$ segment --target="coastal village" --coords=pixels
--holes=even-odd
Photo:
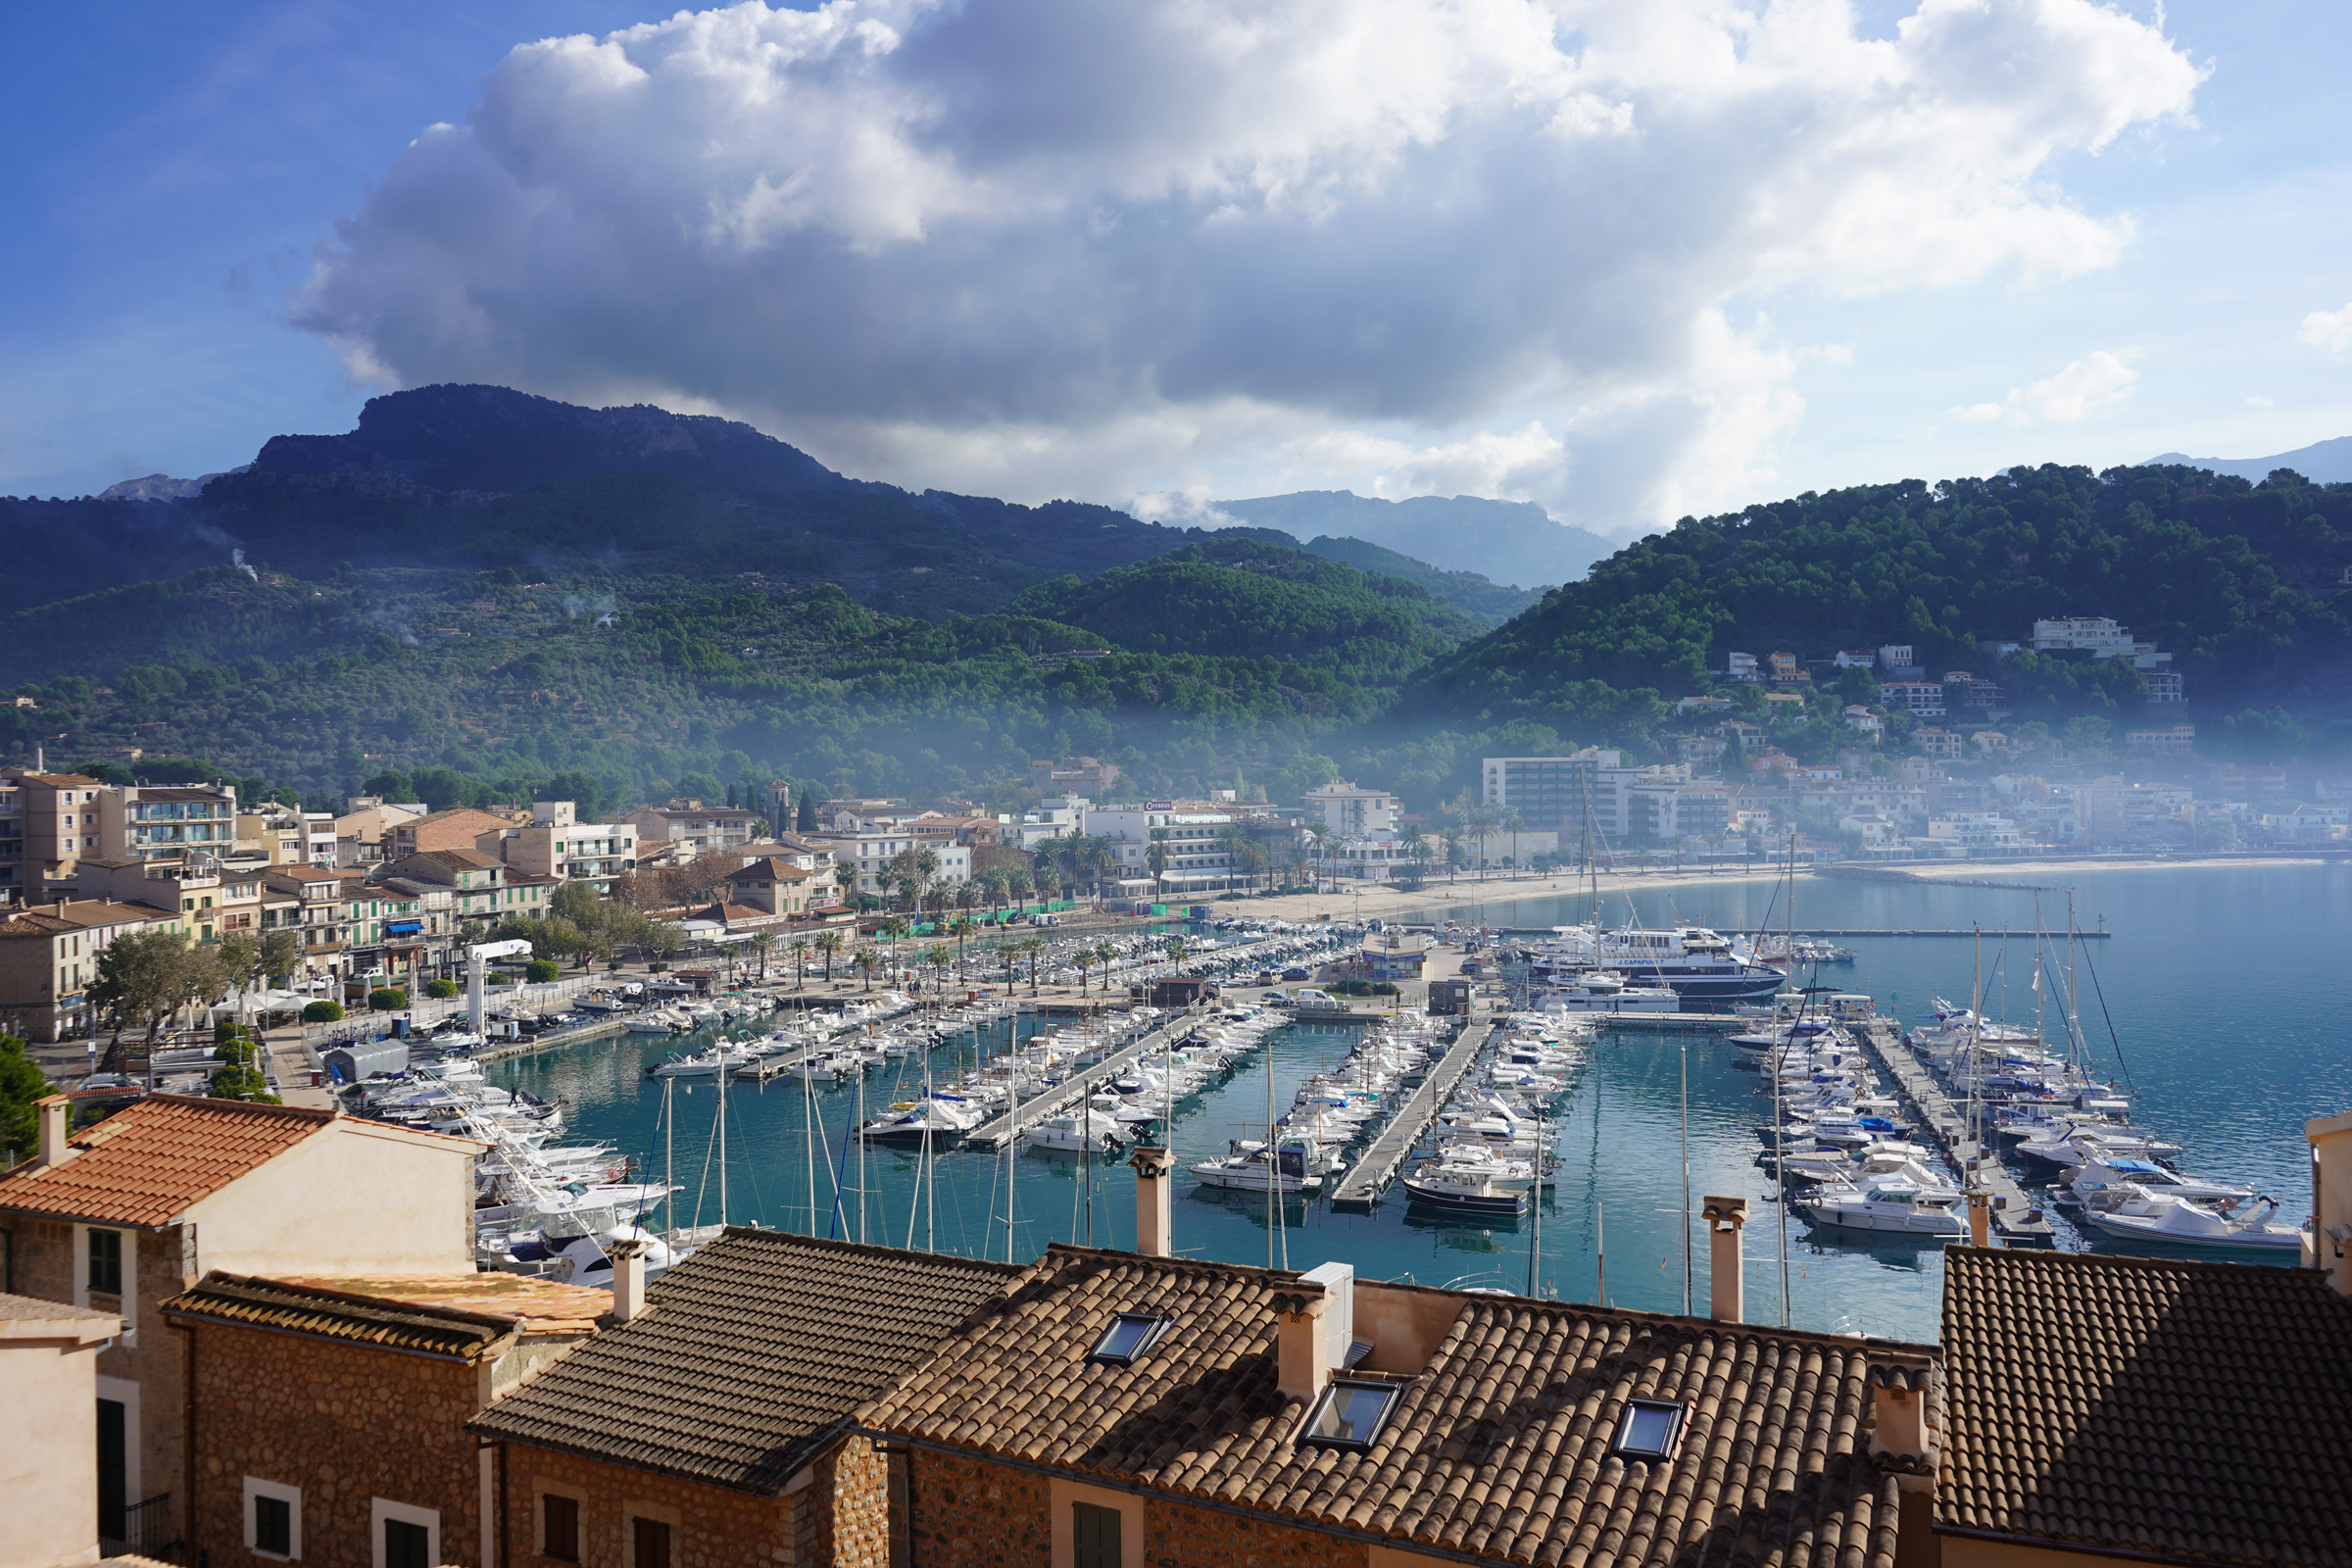
[[[1796,977],[1805,953],[1699,930],[1563,927],[1537,943],[1432,918],[1435,907],[1690,875],[1903,874],[1907,862],[2341,855],[2352,780],[2202,761],[2187,719],[2111,737],[2001,729],[1998,686],[1882,647],[1822,663],[1733,654],[1730,695],[1687,700],[1670,762],[1598,746],[1481,760],[1478,797],[1416,812],[1394,791],[1331,779],[1296,799],[1135,799],[1114,760],[1040,759],[1016,803],[800,797],[781,779],[583,817],[571,799],[447,807],[361,794],[331,812],[121,769],[0,773],[0,1022],[47,1083],[0,1183],[0,1493],[18,1504],[0,1565],[310,1563],[354,1568],[1068,1565],[1817,1563],[1840,1568],[2352,1562],[2352,1113],[2308,1120],[2309,1218],[2278,1225],[2252,1192],[2195,1186],[2067,1046],[1946,1004],[1919,1031]],[[1941,1316],[1933,1342],[1791,1328],[1753,1286],[1749,1198],[1699,1194],[1685,1313],[1370,1276],[1300,1230],[1266,1267],[1199,1257],[1172,1198],[1175,1106],[1222,1082],[1274,1030],[1315,1015],[1360,1031],[1344,1070],[1308,1080],[1266,1135],[1189,1170],[1243,1192],[1520,1216],[1547,1184],[1544,1119],[1612,1025],[1735,1029],[1771,1094],[1770,1170],[1817,1225],[1910,1228],[1942,1249]],[[858,1145],[1074,1152],[1132,1220],[1133,1249],[1062,1243],[973,1256],[819,1231],[813,1164],[806,1231],[645,1218],[679,1187],[601,1143],[565,1144],[564,1106],[486,1083],[482,1061],[634,1031],[710,1041],[647,1067],[656,1081],[833,1084],[1003,1026],[1004,1054],[880,1110]],[[1997,1138],[2059,1171],[2050,1189],[2124,1246],[2069,1252],[1990,1152]],[[2104,620],[2042,621],[2034,640],[2164,673],[2166,656]],[[2179,678],[2147,680],[2152,706],[2183,703]],[[1828,724],[1837,760],[1796,760]]]

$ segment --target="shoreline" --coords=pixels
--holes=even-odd
[[[1351,883],[1332,892],[1208,903],[1216,917],[1252,917],[1310,923],[1324,916],[1335,922],[1352,922],[1357,916],[1424,922],[1449,908],[1492,906],[1502,908],[1534,901],[1570,898],[1589,893],[1593,885],[1579,873],[1563,872],[1547,876],[1523,875],[1431,883],[1412,893],[1382,882]],[[2103,870],[2236,869],[2314,866],[2332,862],[2326,857],[2050,857],[2028,859],[1865,862],[1909,874],[1916,882],[1887,881],[1879,886],[1929,885],[1952,879],[2001,881],[2018,876]],[[1667,870],[1602,873],[1597,882],[1601,897],[1736,882],[1775,881],[1787,874],[1784,867],[1762,865],[1732,870]]]

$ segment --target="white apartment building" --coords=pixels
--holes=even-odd
[[[1919,681],[1891,681],[1881,684],[1880,692],[1882,703],[1890,710],[1900,710],[1917,717],[1936,718],[1944,716],[1946,712],[1944,688],[1942,682]]]
[[[2172,662],[2172,654],[2159,652],[2155,643],[2137,641],[2111,617],[2067,616],[2035,620],[2031,644],[2035,652],[2086,651],[2096,659],[2132,658],[2136,668],[2147,670]]]
[[[913,823],[881,822],[861,831],[795,835],[795,843],[830,852],[834,865],[854,864],[858,869],[857,893],[887,897],[895,896],[893,860],[904,852],[930,850],[938,864],[930,879],[933,886],[968,881],[972,874],[971,847],[918,836]]]
[[[101,854],[108,858],[177,858],[192,851],[218,856],[229,853],[237,839],[235,789],[227,785],[164,786],[128,785],[104,789],[98,798]]]
[[[635,867],[638,857],[638,831],[634,822],[583,823],[576,820],[576,804],[569,801],[534,801],[532,823],[505,831],[500,838],[501,858],[508,865],[540,875],[586,882],[606,896],[619,876]]]
[[[1581,846],[1588,827],[1599,839],[1615,845],[1667,842],[1721,833],[1728,818],[1728,796],[1718,784],[1694,783],[1690,763],[1629,768],[1618,750],[1588,748],[1565,758],[1489,758],[1482,760],[1482,795],[1488,805],[1515,808],[1526,828],[1556,833],[1560,846]]]
[[[1332,783],[1307,791],[1302,799],[1310,817],[1319,817],[1330,831],[1352,839],[1395,829],[1397,809],[1396,798],[1386,790],[1360,789],[1351,783]]]
[[[1161,891],[1175,893],[1219,890],[1237,885],[1248,872],[1235,864],[1232,851],[1223,835],[1238,821],[1233,812],[1178,808],[1171,803],[1096,808],[1087,816],[1089,834],[1111,840],[1113,858],[1112,878],[1122,882],[1152,881],[1152,859],[1154,843],[1160,847],[1164,863],[1154,885]]]

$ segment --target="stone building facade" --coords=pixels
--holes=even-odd
[[[515,1442],[497,1444],[498,1490],[505,1562],[515,1568],[645,1568],[637,1562],[635,1520],[645,1519],[669,1526],[670,1568],[797,1568],[801,1565],[839,1565],[843,1568],[891,1568],[888,1463],[868,1440],[850,1438],[810,1463],[785,1492],[763,1494]],[[574,1527],[571,1557],[550,1554],[548,1497],[569,1499]]]

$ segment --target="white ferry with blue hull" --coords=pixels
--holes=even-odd
[[[1532,949],[1533,978],[1539,985],[1572,983],[1584,972],[1599,969],[1614,971],[1633,983],[1666,986],[1689,1007],[1709,1007],[1763,1000],[1777,993],[1787,981],[1784,972],[1757,961],[1744,944],[1704,927],[1687,925],[1663,929],[1622,928],[1604,931],[1592,924],[1553,927],[1553,938]]]

